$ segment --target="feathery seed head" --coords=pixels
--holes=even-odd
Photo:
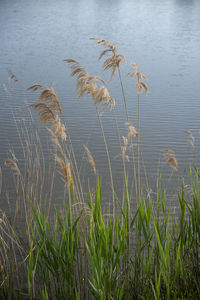
[[[44,103],[35,103],[30,105],[30,107],[36,108],[35,109],[38,114],[40,124],[41,123],[54,122],[55,120],[55,116],[54,114],[48,106]]]
[[[82,67],[78,61],[71,59],[65,59],[64,61],[72,65],[70,66],[72,73],[71,71],[71,75],[72,77],[78,74],[83,73],[81,74],[86,74],[85,68],[83,66]]]
[[[84,145],[84,147],[87,153],[89,161],[93,169],[95,175],[96,177],[96,168],[94,160],[90,150],[89,150],[87,146]]]
[[[62,110],[58,99],[53,89],[51,88],[46,87],[40,84],[35,84],[31,86],[26,90],[31,90],[35,91],[39,89],[42,90],[41,94],[39,95],[38,102],[31,105],[30,106],[35,108],[39,116],[40,120],[41,123],[50,122],[51,122],[55,119],[55,115],[53,114],[52,110],[58,111],[61,115],[62,114]]]
[[[128,144],[128,138],[127,138],[123,136],[122,137],[124,146],[123,144],[122,149],[122,157],[123,159],[128,161],[129,163],[129,157],[126,153]]]
[[[183,131],[190,136],[189,137],[193,142],[193,144],[195,140],[194,136],[193,136],[191,131],[189,130],[185,130],[187,131]]]
[[[71,183],[73,183],[71,170],[71,166],[69,161],[66,157],[65,159],[66,160],[64,160],[57,155],[55,154],[54,156],[56,161],[57,161],[61,169],[61,173],[64,179],[65,185],[66,185],[68,189],[69,188]]]
[[[110,107],[111,110],[113,110],[115,106],[115,99],[110,97],[104,101],[102,105],[102,106],[109,107]]]
[[[67,136],[66,132],[66,128],[64,124],[61,123],[61,120],[59,116],[57,115],[56,114],[54,125],[52,129],[53,130],[49,129],[48,129],[51,134],[51,135],[53,139],[60,138],[61,138],[62,141],[66,140]]]
[[[170,164],[172,168],[176,171],[178,171],[178,164],[176,158],[173,156],[169,156],[167,160],[166,159],[166,163]]]
[[[147,80],[147,78],[143,73],[139,72],[138,71],[138,65],[134,62],[132,62],[131,65],[133,68],[133,72],[131,73],[126,74],[133,79],[137,76],[136,90],[137,94],[140,94],[143,88],[145,90],[145,94],[148,95],[149,89],[147,84],[143,81],[141,80],[143,79]]]
[[[113,45],[107,41],[103,39],[95,38],[91,38],[91,40],[93,40],[97,41],[97,44],[100,44],[106,48],[107,49],[103,50],[99,57],[99,60],[106,54],[110,52],[112,52],[112,56],[105,60],[103,67],[104,70],[112,69],[110,80],[114,77],[116,71],[119,67],[120,63],[126,62],[126,59],[124,55],[116,53],[116,46]]]
[[[60,104],[58,99],[55,93],[52,89],[48,88],[46,88],[40,95],[38,99],[38,102],[41,103],[47,103],[47,104],[49,108],[57,111],[61,114],[62,114],[62,112]]]
[[[169,163],[172,168],[173,169],[176,171],[178,171],[178,163],[174,154],[174,151],[170,149],[166,148],[167,149],[160,150],[163,152],[163,156],[166,157],[167,161],[166,159],[166,162],[168,165]]]
[[[111,110],[112,109],[113,109],[115,105],[115,101],[114,98],[111,98],[108,89],[104,86],[99,86],[101,87],[97,87],[93,92],[92,95],[94,102],[95,105],[103,101],[102,106],[109,106]]]
[[[145,94],[148,95],[149,89],[147,85],[143,80],[142,82],[142,78],[145,78],[143,79],[147,80],[147,78],[143,73],[139,72],[137,72],[138,83],[137,81],[136,86],[136,90],[138,94],[142,91],[143,88],[145,90]]]
[[[147,79],[147,77],[141,72],[137,72],[138,81],[139,83],[142,79],[143,77],[146,81]]]
[[[138,70],[138,64],[137,66],[136,62],[131,62],[131,66],[133,67],[133,72],[132,73],[128,73],[127,75],[132,78],[135,78],[137,74]]]
[[[4,160],[6,161],[4,162],[6,166],[7,167],[11,168],[16,174],[16,175],[20,175],[20,171],[15,161],[11,159],[6,159],[8,160]]]
[[[104,81],[101,77],[97,76],[89,76],[84,67],[81,66],[77,61],[70,59],[65,61],[72,64],[71,68],[73,69],[72,76],[77,75],[77,81],[76,88],[78,96],[78,100],[79,99],[85,94],[90,94],[92,97],[95,105],[103,101],[103,105],[106,106],[110,106],[111,110],[113,108],[115,104],[115,100],[114,99],[110,97],[109,93],[106,87],[102,85],[103,86],[99,86],[97,85],[100,81],[100,83],[104,83]]]
[[[126,124],[128,127],[128,140],[130,140],[131,136],[139,137],[139,133],[133,125],[132,123],[128,122]]]
[[[141,83],[137,82],[136,85],[136,90],[137,94],[141,94],[139,93],[142,91],[142,87]]]

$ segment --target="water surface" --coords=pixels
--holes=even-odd
[[[159,158],[162,172],[169,176],[171,171],[169,166],[165,166],[160,150],[164,148],[170,148],[174,150],[179,164],[179,172],[172,178],[179,178],[183,173],[185,166],[188,160],[199,158],[198,136],[200,125],[199,119],[200,107],[199,97],[200,93],[199,77],[200,63],[199,53],[200,45],[200,2],[196,0],[167,0],[163,1],[155,0],[87,0],[78,0],[74,1],[66,0],[38,0],[34,1],[16,0],[1,0],[0,5],[0,151],[1,166],[3,170],[3,186],[12,187],[13,181],[10,171],[5,168],[3,162],[8,156],[8,150],[13,149],[20,162],[22,151],[16,126],[20,126],[23,118],[27,123],[26,105],[34,102],[39,94],[27,92],[26,88],[35,83],[39,83],[49,86],[53,83],[63,110],[63,115],[69,129],[85,187],[88,185],[88,177],[93,182],[92,172],[84,154],[83,144],[87,145],[93,154],[98,171],[105,186],[105,202],[107,202],[110,194],[109,176],[105,151],[94,106],[90,98],[85,98],[78,102],[75,90],[75,79],[69,77],[69,69],[62,59],[69,58],[74,58],[84,65],[91,75],[99,75],[109,81],[109,73],[102,73],[102,62],[96,61],[101,49],[88,39],[93,36],[105,39],[118,46],[118,51],[126,56],[128,63],[121,68],[122,75],[126,75],[131,70],[129,66],[131,61],[136,61],[141,71],[148,77],[149,93],[148,97],[141,96],[141,143],[143,155],[151,189],[155,192],[155,179]],[[122,170],[120,160],[113,160],[119,152],[119,148],[112,115],[108,110],[102,113],[102,118],[111,156],[115,184],[117,192],[121,191],[121,183]],[[127,135],[126,121],[119,81],[117,75],[108,85],[111,96],[116,99],[116,111],[121,135]],[[130,117],[133,124],[137,125],[137,99],[135,91],[135,82],[124,76],[124,83]],[[40,136],[44,145],[44,156],[52,160],[52,148],[45,147],[48,133],[45,129],[39,128]],[[186,144],[187,136],[183,130],[191,130],[196,140],[196,147],[194,153]],[[60,201],[64,195],[59,182],[56,191],[56,201]],[[9,75],[8,70],[12,71],[20,81],[8,83]],[[6,200],[4,191],[1,196],[2,204]],[[33,115],[37,126],[37,117]]]

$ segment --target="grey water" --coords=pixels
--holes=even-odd
[[[131,71],[130,62],[135,61],[148,79],[149,96],[141,95],[141,149],[151,191],[155,193],[155,183],[159,160],[161,171],[168,179],[171,175],[170,165],[166,165],[161,150],[166,147],[174,150],[179,166],[178,171],[172,175],[172,184],[181,178],[188,163],[199,159],[199,145],[198,140],[200,125],[200,51],[200,0],[96,0],[37,0],[33,1],[17,0],[0,0],[0,162],[2,174],[1,208],[6,200],[6,190],[12,189],[14,180],[10,171],[3,164],[10,154],[9,150],[13,150],[19,163],[23,164],[22,151],[18,129],[29,117],[25,107],[37,100],[38,92],[32,93],[25,90],[32,84],[38,83],[48,86],[53,85],[62,106],[64,119],[68,127],[80,170],[81,178],[86,189],[89,182],[94,183],[94,177],[82,145],[87,145],[93,155],[99,175],[101,176],[105,194],[105,202],[109,200],[111,189],[105,149],[94,105],[88,96],[78,102],[75,87],[75,78],[71,78],[69,68],[63,60],[69,57],[78,60],[91,75],[98,75],[106,80],[111,96],[115,98],[118,123],[121,136],[127,136],[126,120],[119,80],[117,75],[110,83],[109,79],[110,73],[102,71],[103,61],[97,61],[102,48],[88,38],[95,37],[105,39],[117,46],[118,52],[126,56],[127,62],[121,68],[131,122],[137,127],[137,99],[134,81],[125,75]],[[120,158],[115,158],[120,151],[112,113],[101,109],[101,115],[110,153],[116,191],[120,193],[123,171]],[[51,146],[47,146],[48,134],[46,128],[38,127],[37,118],[33,111],[33,118],[43,145],[43,156],[51,161],[53,156]],[[61,201],[63,197],[63,183],[59,181],[55,187],[55,201]],[[195,150],[186,145],[188,137],[184,130],[190,130],[195,138]],[[132,169],[127,162],[127,167],[132,177]],[[12,74],[16,75],[18,82],[11,79]],[[144,182],[144,170],[142,176]]]

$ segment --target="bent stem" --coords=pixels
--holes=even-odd
[[[138,154],[137,152],[138,168],[138,202],[139,204],[140,196],[140,98],[139,93],[137,97],[138,99],[138,133],[139,133],[137,138]]]

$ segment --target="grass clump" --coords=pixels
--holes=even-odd
[[[105,61],[103,67],[105,71],[111,69],[111,80],[118,73],[123,98],[128,132],[127,137],[121,137],[115,113],[115,101],[111,96],[103,79],[98,76],[90,76],[79,62],[73,59],[64,60],[71,66],[71,76],[76,76],[76,87],[79,100],[85,93],[93,99],[104,143],[110,178],[111,198],[108,211],[104,211],[102,200],[102,186],[93,155],[88,147],[84,146],[89,162],[93,170],[96,183],[95,187],[90,186],[88,196],[84,191],[72,141],[67,126],[62,120],[62,110],[54,89],[38,84],[32,85],[28,90],[34,91],[41,90],[38,101],[30,105],[37,111],[40,123],[48,124],[48,130],[55,150],[53,154],[54,162],[50,191],[52,191],[56,165],[63,180],[67,201],[63,201],[63,208],[56,209],[42,204],[44,180],[44,175],[38,150],[31,154],[30,139],[26,138],[25,172],[20,168],[14,155],[5,161],[5,165],[14,172],[17,195],[20,195],[20,203],[16,204],[17,209],[16,218],[21,208],[25,215],[24,222],[25,234],[20,235],[14,222],[8,219],[3,211],[0,220],[0,298],[5,299],[122,299],[200,299],[200,291],[200,175],[197,166],[192,166],[190,173],[190,194],[187,193],[183,179],[181,188],[177,194],[177,203],[178,213],[174,214],[172,208],[167,206],[167,191],[162,185],[162,178],[159,173],[156,180],[157,191],[155,196],[149,193],[148,180],[143,159],[141,146],[140,105],[142,89],[148,95],[148,88],[145,75],[139,71],[136,63],[131,63],[134,72],[128,74],[132,79],[136,78],[136,93],[138,113],[136,128],[130,120],[124,86],[120,71],[121,63],[127,62],[125,56],[117,53],[116,47],[105,40],[92,38],[105,48],[98,59],[111,54]],[[121,151],[120,155],[124,176],[121,188],[124,194],[119,198],[115,191],[110,154],[99,109],[100,104],[111,109],[111,113],[114,121]],[[171,166],[175,173],[178,169],[178,163],[172,149],[163,149],[163,153],[167,163]],[[145,169],[146,187],[142,184],[141,165]],[[191,132],[187,131],[190,146],[194,146],[194,138]],[[132,164],[132,177],[126,172],[129,159]],[[133,142],[135,138],[137,147]]]

